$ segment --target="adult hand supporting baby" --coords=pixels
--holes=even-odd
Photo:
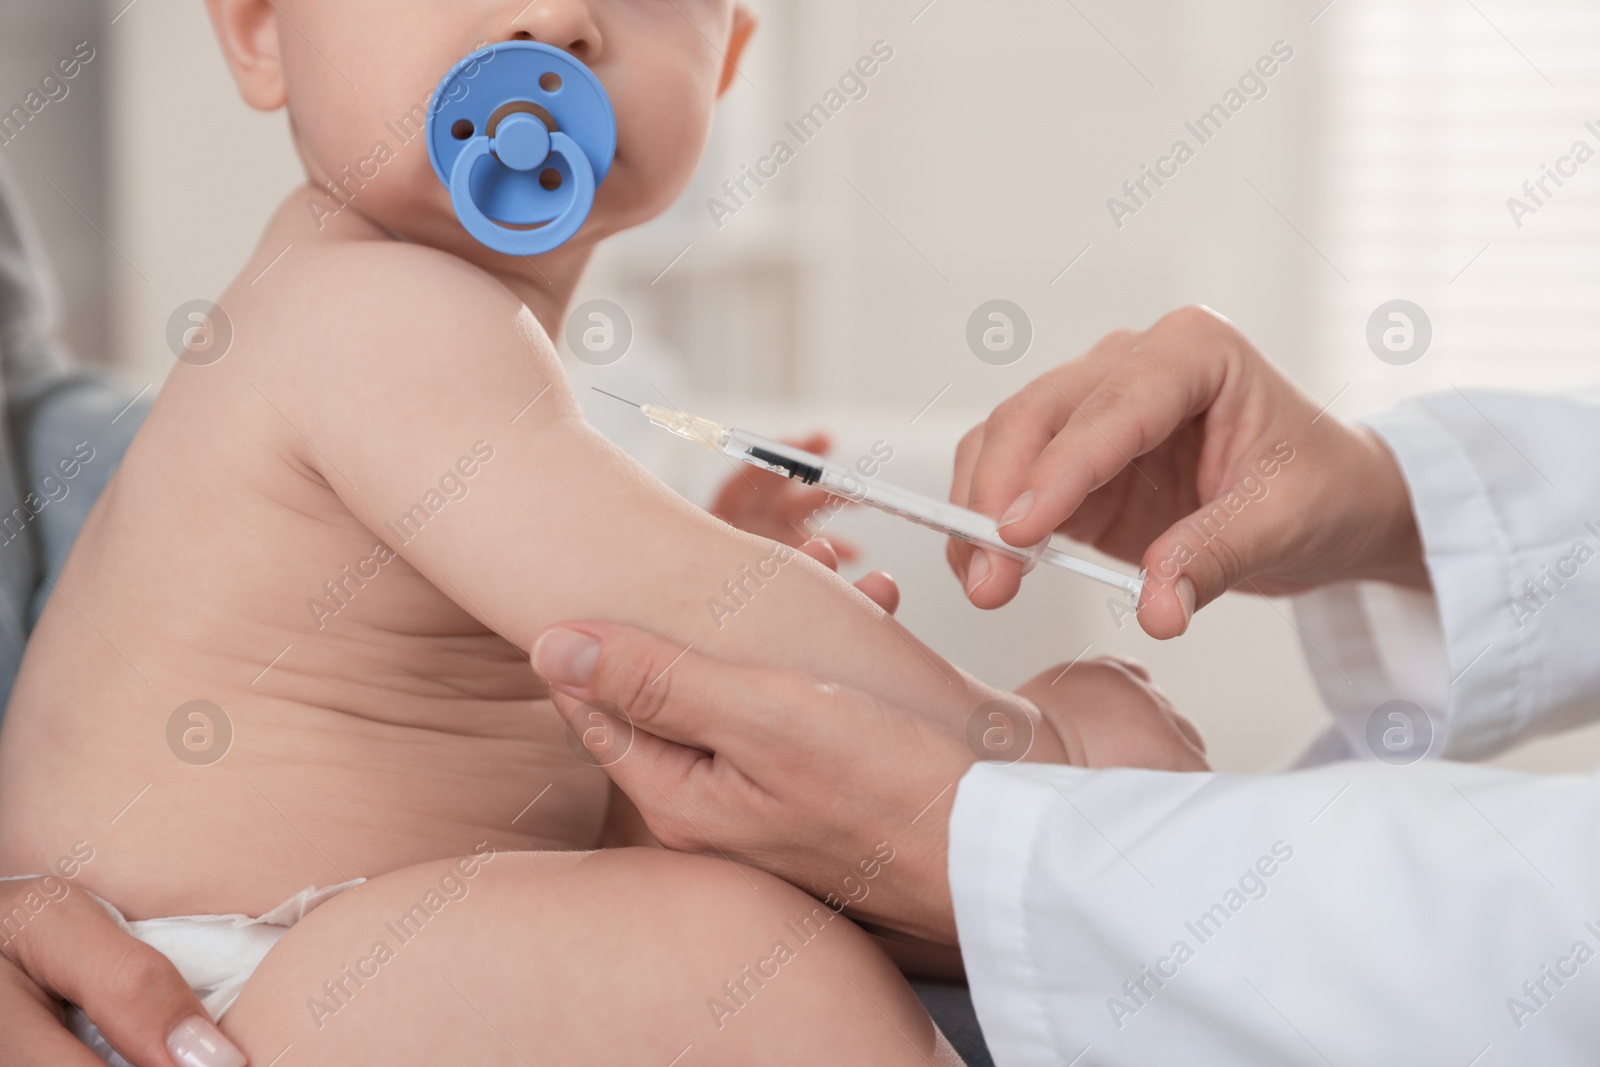
[[[610,756],[604,769],[641,812],[652,835],[667,848],[728,858],[770,871],[849,915],[940,944],[954,945],[957,935],[947,871],[948,823],[956,785],[976,759],[962,736],[909,709],[794,671],[732,666],[629,627],[586,622],[545,631],[533,650],[532,665],[551,684],[556,707],[578,735],[586,736],[603,716],[606,736],[631,738],[621,757]]]
[[[1202,307],[1169,313],[1148,330],[1112,333],[1081,358],[1046,373],[1002,404],[963,440],[958,451],[951,500],[1000,520],[1003,539],[1017,546],[1033,545],[1057,530],[1149,570],[1138,618],[1150,635],[1165,639],[1184,633],[1195,611],[1234,586],[1265,595],[1289,594],[1334,581],[1367,577],[1425,589],[1429,583],[1408,490],[1392,455],[1374,432],[1331,415],[1264,358],[1230,322]],[[952,541],[949,560],[975,605],[993,609],[1013,599],[1022,578],[1017,562]]]
[[[28,916],[18,932],[13,925],[0,933],[0,1019],[5,1019],[3,1063],[17,1067],[104,1067],[103,1062],[64,1027],[64,1001],[78,1005],[125,1058],[138,1067],[245,1067],[246,1057],[213,1025],[187,983],[164,955],[119,929],[96,901],[66,880],[55,876],[0,882],[0,917]]]
[[[947,865],[948,825],[958,782],[977,759],[966,735],[919,712],[800,672],[729,665],[627,626],[582,621],[546,630],[533,648],[532,665],[550,683],[556,707],[580,739],[605,738],[595,750],[611,778],[636,806],[654,837],[667,848],[729,858],[768,870],[854,918],[938,944],[955,945],[956,933]],[[1203,744],[1136,667],[1117,661],[1093,661],[1050,670],[1018,692],[1034,700],[1074,706],[1079,754],[1091,765],[1143,765],[1178,770],[1204,770]]]

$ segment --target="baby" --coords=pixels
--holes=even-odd
[[[53,873],[104,898],[160,946],[220,920],[244,949],[229,974],[195,980],[232,1040],[258,1064],[619,1063],[955,1063],[890,960],[851,923],[814,921],[819,904],[789,885],[721,860],[640,848],[580,852],[627,838],[603,773],[575,747],[526,656],[540,630],[566,618],[608,618],[644,627],[730,661],[805,668],[920,710],[956,729],[1000,694],[943,661],[827,568],[798,555],[721,627],[706,617],[706,598],[773,551],[771,541],[735,529],[672,494],[583,422],[550,341],[596,242],[662,212],[688,183],[754,21],[731,0],[207,0],[218,37],[245,101],[264,111],[287,106],[308,182],[286,200],[220,304],[234,327],[224,359],[178,364],[89,520],[31,641],[0,737],[0,874]],[[324,192],[476,46],[531,39],[568,51],[601,78],[617,111],[618,151],[584,230],[557,251],[532,259],[493,253],[464,232],[419,140],[387,154],[375,176],[337,202]],[[1201,765],[1190,739],[1165,720],[1142,733],[1095,707],[1081,717],[1037,683],[1044,710],[1030,758],[1079,763],[1129,757],[1176,768]],[[752,987],[743,976],[781,942],[791,950],[779,980]],[[180,1060],[209,1067],[238,1061],[202,1032]],[[737,1020],[706,1011],[731,982],[747,992]]]

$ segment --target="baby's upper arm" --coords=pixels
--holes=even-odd
[[[599,520],[584,484],[601,469],[626,467],[583,422],[554,349],[539,323],[514,295],[482,272],[446,254],[415,246],[371,244],[320,249],[278,280],[272,353],[257,353],[252,383],[293,423],[305,447],[302,456],[364,525],[460,604],[507,637],[522,644],[533,634],[531,617],[501,592],[546,574],[552,554],[575,552],[568,530]]]
[[[322,249],[277,279],[274,349],[253,373],[278,385],[273,405],[300,413],[313,464],[351,507],[404,505],[418,471],[451,462],[477,440],[506,441],[579,416],[554,350],[539,323],[517,298],[487,275],[449,255],[414,246],[369,244]],[[345,467],[347,463],[370,474],[364,480]]]
[[[580,416],[553,347],[535,318],[507,290],[459,260],[419,247],[375,246],[322,250],[280,281],[271,298],[294,313],[275,318],[278,352],[255,368],[258,386],[305,437],[306,459],[366,526],[465,609],[523,649],[548,625],[567,619],[600,618],[638,625],[732,661],[809,668],[834,679],[961,716],[994,695],[924,648],[844,582],[800,554],[733,529],[683,500],[593,431]]]

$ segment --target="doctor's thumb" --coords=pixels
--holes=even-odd
[[[1266,552],[1263,535],[1245,515],[1238,515],[1218,503],[1201,509],[1173,526],[1148,548],[1142,561],[1147,573],[1138,611],[1139,624],[1151,637],[1164,640],[1186,633],[1196,612],[1261,570]]]

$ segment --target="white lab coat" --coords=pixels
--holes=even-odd
[[[1600,777],[1526,775],[1464,764],[1534,735],[1584,720],[1582,701],[1600,696],[1600,394],[1542,396],[1454,392],[1411,402],[1371,422],[1396,454],[1414,497],[1435,592],[1430,596],[1353,583],[1304,596],[1296,605],[1310,663],[1337,722],[1311,760],[1347,760],[1276,776],[1190,775],[1035,766],[977,766],[961,782],[951,821],[950,874],[968,979],[989,1046],[1000,1066],[1313,1065],[1317,1067],[1559,1065],[1600,1061]],[[1366,758],[1372,713],[1395,698],[1424,708],[1433,736],[1428,759],[1407,766]],[[1379,747],[1405,747],[1399,724],[1384,713],[1373,736]]]

